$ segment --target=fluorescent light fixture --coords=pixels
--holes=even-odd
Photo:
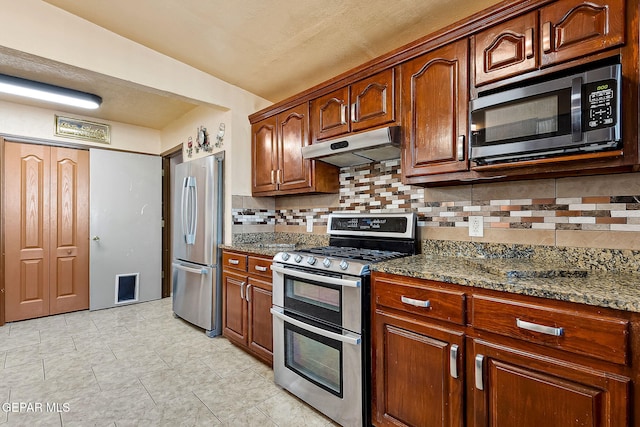
[[[6,75],[0,74],[0,92],[15,95],[67,105],[88,109],[97,109],[100,105],[102,101],[101,97],[92,94],[34,81]]]

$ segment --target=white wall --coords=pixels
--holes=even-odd
[[[100,148],[134,151],[149,154],[159,154],[161,145],[161,132],[157,130],[115,122],[101,120],[98,122],[111,125],[111,144],[96,143],[70,138],[63,138],[54,135],[55,123],[55,115],[69,116],[68,114],[58,111],[0,101],[0,134],[73,144],[93,146]],[[96,121],[96,119],[80,116],[74,113],[74,118]]]

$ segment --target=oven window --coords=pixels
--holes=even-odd
[[[316,385],[338,397],[343,398],[342,373],[343,369],[342,362],[342,343],[325,337],[284,322],[285,336],[285,366]]]
[[[296,312],[305,315],[336,325],[342,325],[342,309],[341,305],[342,295],[342,288],[339,286],[330,285],[287,276],[285,276],[285,308]],[[323,277],[319,275],[319,280]]]

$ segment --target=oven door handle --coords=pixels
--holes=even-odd
[[[273,307],[269,310],[272,314],[280,319],[310,332],[312,332],[327,338],[343,342],[344,343],[354,345],[360,345],[361,341],[361,337],[360,336],[350,332],[346,332],[344,335],[328,331],[290,317],[284,314],[284,308]]]
[[[321,280],[324,283],[340,286],[353,287],[361,287],[361,279],[346,279],[327,276],[304,272],[289,268],[284,268],[274,264],[271,267],[272,271],[301,279],[311,280],[317,282]]]

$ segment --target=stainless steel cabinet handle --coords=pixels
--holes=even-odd
[[[529,28],[526,32],[525,37],[525,52],[526,58],[532,58],[534,55],[534,49],[533,45],[534,41],[533,40],[534,32],[533,28]]]
[[[240,287],[240,289],[241,299],[245,299],[244,290],[245,284],[246,284],[245,282],[241,282]]]
[[[483,377],[483,373],[484,355],[478,354],[475,358],[475,386],[477,390],[484,390]]]
[[[457,145],[456,149],[457,153],[457,161],[461,161],[465,160],[464,145],[465,137],[464,135],[459,135],[457,139]]]
[[[249,284],[246,289],[245,296],[245,298],[247,302],[251,302],[250,293],[250,289],[252,286],[253,285]]]
[[[417,307],[425,308],[429,308],[430,306],[430,300],[422,300],[414,299],[407,297],[403,295],[402,297],[401,295],[401,302]]]
[[[345,104],[344,103],[341,107],[341,124],[346,124],[347,109],[347,105]]]
[[[275,170],[271,170],[271,181],[270,179],[271,184],[275,184]]]
[[[268,268],[263,266],[259,266],[257,265],[253,268],[256,268],[254,269],[261,272],[265,272],[268,271]]]
[[[355,101],[352,105],[351,103],[351,120],[354,124],[355,123],[359,120],[357,120],[356,111],[356,105]]]
[[[450,361],[449,359],[450,367],[450,374],[452,378],[458,378],[458,358],[459,346],[457,345],[451,345],[450,350]]]
[[[543,52],[547,53],[547,52],[551,51],[552,45],[552,26],[551,22],[547,22],[543,24],[542,29],[542,44]]]
[[[517,327],[526,330],[559,337],[563,335],[564,331],[562,327],[553,327],[541,325],[521,320],[517,317],[516,322]]]
[[[579,142],[583,140],[582,125],[582,77],[577,77],[572,79],[571,98],[570,104],[571,124],[572,142]]]
[[[228,260],[229,264],[237,265],[239,264],[239,260],[237,259],[230,259]]]

